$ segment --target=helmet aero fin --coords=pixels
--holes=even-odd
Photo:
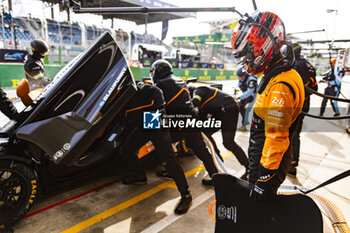
[[[250,16],[246,13],[239,21],[233,32],[231,40],[231,44],[234,52],[234,56],[238,63],[246,66],[247,73],[255,74],[263,72],[264,73],[269,66],[273,58],[280,50],[286,39],[285,30],[283,22],[276,14],[269,12],[262,12],[256,11]]]

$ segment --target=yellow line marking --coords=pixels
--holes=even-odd
[[[131,206],[143,200],[164,189],[167,188],[168,184],[172,182],[173,181],[168,181],[161,184],[156,187],[149,190],[122,203],[103,212],[97,215],[78,224],[64,231],[61,232],[65,233],[78,232],[107,218]]]
[[[69,228],[61,232],[62,233],[73,233],[81,231],[107,218],[131,206],[136,204],[141,201],[167,188],[173,188],[174,184],[174,181],[167,181],[143,193],[128,200],[109,209],[84,221]],[[204,165],[202,165],[189,171],[185,173],[186,178],[193,175],[202,170],[205,168]],[[223,156],[224,159],[233,155],[232,154],[231,152],[230,152]]]
[[[200,165],[200,166],[189,171],[185,173],[185,176],[186,178],[191,176],[195,174],[204,169],[205,169],[204,165]]]
[[[232,152],[228,152],[227,154],[223,156],[223,159],[225,159],[233,155],[233,153]]]
[[[177,189],[177,187],[174,181],[171,181],[170,185],[169,183],[167,187],[168,188],[172,188]]]

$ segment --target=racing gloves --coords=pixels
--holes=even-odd
[[[276,170],[270,170],[265,168],[261,165],[259,165],[259,175],[257,180],[252,188],[250,192],[250,197],[251,197],[256,200],[259,201],[267,202],[273,199],[276,194],[277,190],[272,184],[271,180],[275,177],[276,173]]]

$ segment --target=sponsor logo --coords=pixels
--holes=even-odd
[[[260,180],[264,181],[269,179],[270,177],[271,179],[271,175],[269,174],[265,175],[261,175],[259,178],[259,180]]]
[[[245,37],[247,33],[246,32],[243,32],[239,33],[239,34],[234,44],[236,50],[238,47],[239,47],[244,37]]]
[[[220,205],[217,210],[217,214],[219,219],[224,220],[231,220],[235,222],[233,223],[237,223],[237,207],[235,206],[228,206]]]
[[[254,61],[255,65],[256,64],[261,61],[262,57],[260,56],[256,57],[256,59]]]
[[[274,96],[272,102],[271,103],[275,105],[282,106],[283,106],[285,102],[283,98],[280,98],[280,99]]]
[[[218,208],[217,213],[218,211],[218,217],[221,219],[225,219],[226,215],[226,207],[222,205],[221,204]]]
[[[68,150],[72,147],[71,146],[69,143],[65,143],[63,146],[63,149],[67,151]]]
[[[124,74],[127,69],[125,66],[121,71],[119,75],[116,79],[111,86],[108,91],[103,98],[103,101],[106,102],[107,102],[107,101],[109,97],[113,92],[114,89],[116,88],[117,84],[120,80]],[[101,106],[101,103],[100,104]]]
[[[29,204],[33,204],[34,200],[36,196],[37,190],[36,192],[37,185],[37,181],[35,180],[31,180],[32,190],[29,201],[28,202]]]
[[[14,54],[9,53],[5,53],[4,55],[4,59],[7,60],[23,60],[24,53],[12,53]]]
[[[269,110],[268,113],[268,115],[279,117],[284,117],[284,116],[283,112],[281,112],[277,110]]]
[[[53,157],[56,161],[57,160],[63,156],[65,152],[69,150],[71,147],[72,146],[68,143],[65,143],[62,148],[55,153]]]

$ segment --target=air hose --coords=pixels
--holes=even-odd
[[[343,214],[339,208],[331,201],[324,197],[318,194],[312,193],[311,193],[310,193],[304,195],[307,195],[314,200],[321,206],[324,211],[323,214],[325,214],[330,221],[332,225],[333,231],[336,233],[350,233],[350,229],[348,224]],[[289,195],[299,194],[303,192],[299,191],[304,189],[305,188],[292,185],[281,185],[281,188],[279,189],[278,194]]]
[[[343,116],[333,117],[327,117],[319,116],[307,113],[302,111],[302,115],[303,114],[306,116],[319,119],[330,120],[339,120],[346,119],[350,118],[350,115]]]
[[[306,194],[314,200],[316,200],[319,205],[324,210],[323,214],[325,214],[330,221],[331,222],[334,233],[350,233],[350,229],[343,214],[337,206],[332,202],[326,198],[314,193],[309,193],[311,194]],[[279,191],[278,194],[287,195],[292,195],[299,194],[302,192],[298,191],[294,191],[297,190],[296,186],[291,186],[294,187],[290,189],[285,191]],[[216,204],[216,200],[209,206],[208,211],[212,219],[216,222],[216,219],[214,215],[212,210],[214,205]],[[284,188],[288,185],[283,185]]]
[[[306,91],[312,94],[314,94],[318,96],[332,100],[343,102],[345,102],[350,103],[350,99],[345,99],[339,98],[332,96],[326,95],[318,92],[308,87],[305,87]]]
[[[305,90],[310,93],[328,99],[336,101],[345,102],[350,103],[350,99],[343,99],[332,96],[326,95],[318,92],[306,86],[305,85]],[[310,114],[306,112],[302,112],[302,114],[304,114],[306,116],[319,119],[330,120],[339,120],[346,119],[350,118],[350,115],[334,117],[326,117],[314,115]]]
[[[324,197],[318,194],[310,193],[314,191],[329,184],[346,177],[350,175],[350,169],[324,182],[316,187],[312,189],[307,189],[303,187],[294,185],[288,185],[282,184],[278,190],[278,194],[287,195],[303,194],[308,196],[314,200],[323,209],[322,213],[327,216],[331,223],[334,233],[350,233],[350,228],[343,214],[339,208],[331,201]],[[209,207],[208,211],[213,220],[216,222],[216,220],[212,211],[213,206],[217,203],[214,201]]]
[[[334,232],[339,233],[349,233],[350,229],[343,214],[337,206],[332,202],[326,198],[321,196],[317,194],[311,193],[313,194],[307,194],[311,197],[316,200],[320,202],[322,207],[331,221]]]

